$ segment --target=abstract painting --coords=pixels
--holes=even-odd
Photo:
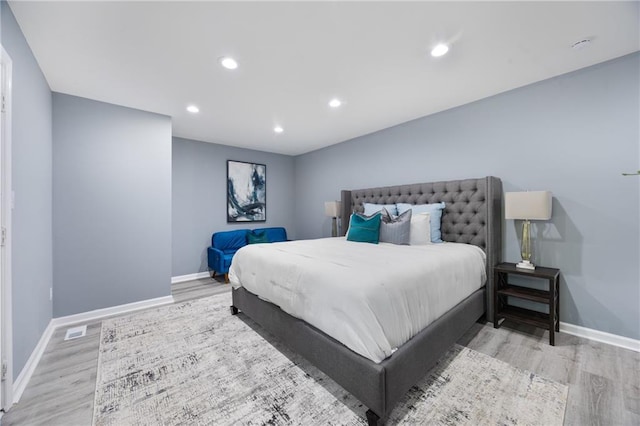
[[[228,160],[227,163],[227,222],[262,222],[266,221],[266,165]]]

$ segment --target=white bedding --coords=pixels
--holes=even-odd
[[[413,246],[403,246],[384,243],[374,244],[351,242],[343,238],[292,241],[280,243],[246,245],[234,255],[228,278],[234,287],[242,286],[250,292],[278,306],[286,312],[309,323],[342,343],[355,352],[377,363],[391,355],[393,351],[484,284],[486,279],[485,254],[480,248],[469,244],[448,243]]]

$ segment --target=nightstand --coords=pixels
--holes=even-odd
[[[499,328],[501,320],[506,319],[521,323],[532,325],[549,330],[549,345],[555,345],[555,332],[559,332],[559,279],[560,269],[542,267],[538,266],[533,270],[517,269],[514,263],[502,263],[494,266],[494,328]],[[509,275],[515,275],[545,280],[548,284],[547,290],[540,290],[516,285],[509,283]],[[549,309],[549,314],[515,306],[508,304],[508,297],[531,301],[547,305]]]

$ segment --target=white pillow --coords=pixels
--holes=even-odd
[[[411,219],[410,234],[410,245],[422,245],[431,244],[431,234],[430,217],[430,213],[426,212],[413,215]]]

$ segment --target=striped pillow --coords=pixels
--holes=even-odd
[[[380,231],[379,242],[386,242],[401,245],[408,245],[410,242],[411,221],[412,211],[408,210],[398,216],[392,216],[385,207],[381,210],[382,220],[380,227]]]

